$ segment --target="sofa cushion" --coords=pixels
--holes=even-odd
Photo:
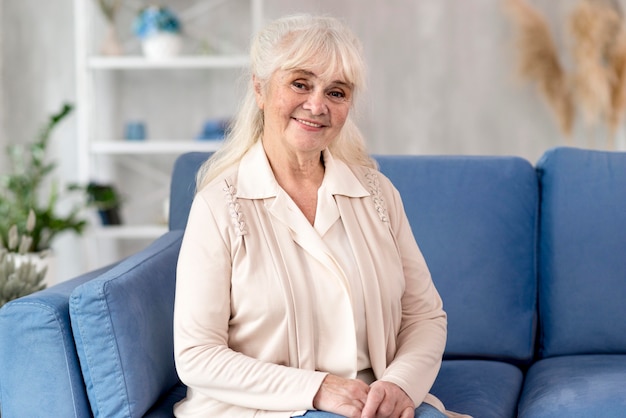
[[[559,148],[546,153],[537,164],[541,185],[541,200],[539,298],[541,356],[545,357],[572,354],[626,353],[626,328],[623,321],[614,318],[626,318],[626,153],[595,151],[570,148]]]
[[[496,361],[472,360],[445,360],[431,392],[440,399],[448,410],[463,413],[482,418],[513,418],[517,416],[517,403],[523,383],[523,372],[518,368],[510,364]]]
[[[626,411],[626,355],[581,355],[579,356],[568,356],[545,359],[534,364],[528,372],[519,407],[519,418],[601,417],[623,417]]]
[[[515,157],[481,157],[377,156],[381,171],[389,177],[401,194],[411,226],[444,302],[444,308],[448,314],[448,340],[446,350],[446,358],[483,358],[528,362],[533,356],[536,319],[536,232],[538,201],[538,186],[534,168],[525,160]]]
[[[69,300],[71,292],[78,286],[96,277],[108,269],[107,267],[64,282],[39,292],[9,302],[0,309],[0,365],[2,371],[0,375],[0,401],[3,417],[39,417],[45,412],[48,416],[81,418],[92,416],[72,335],[69,312]]]
[[[161,237],[144,250],[128,258],[101,276],[75,289],[70,298],[70,313],[74,336],[89,399],[95,417],[141,417],[171,388],[179,382],[174,365],[172,324],[175,287],[175,270],[183,231],[172,231]]]

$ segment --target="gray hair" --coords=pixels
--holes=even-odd
[[[323,62],[328,74],[339,72],[353,87],[353,98],[365,88],[365,66],[363,61],[361,43],[347,27],[336,18],[307,15],[294,15],[275,20],[258,33],[252,42],[250,54],[250,73],[246,74],[248,78],[248,86],[239,110],[227,134],[224,144],[201,167],[197,176],[197,191],[203,187],[227,168],[239,162],[243,156],[263,136],[264,116],[256,103],[252,75],[264,86],[275,71],[296,69],[313,70],[309,67]],[[351,111],[338,137],[330,146],[333,156],[348,163],[374,167],[375,163],[368,155],[362,135],[354,122]]]

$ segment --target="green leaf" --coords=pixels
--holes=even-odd
[[[17,248],[13,241],[9,239],[9,232],[14,225],[20,242],[29,242],[24,237],[32,239],[28,252],[46,249],[57,234],[66,231],[81,233],[87,222],[79,218],[80,206],[72,207],[68,216],[57,215],[56,207],[61,195],[60,187],[54,179],[47,180],[57,167],[57,163],[46,159],[47,149],[50,137],[55,127],[69,115],[73,108],[71,104],[63,104],[62,108],[51,116],[41,128],[35,141],[29,144],[19,146],[14,144],[7,147],[11,170],[6,175],[0,175],[0,243],[13,251]],[[34,227],[31,213],[35,216]],[[50,183],[49,190],[43,187]]]

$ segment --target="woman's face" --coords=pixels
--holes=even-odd
[[[264,113],[264,131],[263,140],[265,144],[284,146],[287,152],[302,154],[310,153],[313,155],[328,147],[340,132],[348,115],[352,99],[352,86],[338,72],[328,77],[322,77],[318,75],[323,73],[323,67],[317,71],[297,69],[291,70],[277,70],[264,87],[254,79],[257,103]]]

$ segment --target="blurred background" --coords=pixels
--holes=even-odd
[[[622,119],[612,128],[593,115],[583,117],[584,106],[574,106],[566,116],[559,112],[554,84],[533,80],[533,63],[519,74],[526,42],[546,42],[539,34],[535,39],[524,30],[548,30],[558,66],[547,69],[565,77],[574,73],[578,58],[571,20],[580,0],[530,0],[522,2],[533,9],[511,9],[506,0],[180,0],[100,2],[96,0],[0,0],[0,147],[32,140],[45,120],[65,102],[75,105],[75,111],[55,129],[49,148],[49,158],[59,163],[54,176],[62,184],[97,180],[112,183],[122,194],[121,218],[125,224],[162,223],[166,216],[168,177],[173,159],[180,150],[194,149],[194,145],[168,152],[144,151],[108,151],[94,157],[85,143],[89,141],[155,141],[167,138],[198,144],[198,149],[209,149],[202,133],[208,123],[227,120],[235,110],[241,88],[239,63],[220,68],[195,62],[162,66],[114,59],[144,56],[143,43],[133,26],[141,9],[153,3],[167,7],[179,20],[183,45],[176,58],[191,56],[245,56],[250,37],[260,24],[283,15],[304,11],[343,18],[362,40],[368,68],[368,90],[362,96],[357,117],[373,154],[399,154],[517,155],[534,164],[546,149],[564,145],[602,149],[626,149]],[[130,253],[147,244],[153,237],[127,238],[87,235],[62,234],[54,243],[58,276],[65,279]],[[103,51],[111,21],[122,50],[112,53]],[[619,19],[626,1],[597,0],[593,2],[611,8]],[[129,124],[140,122],[139,138],[129,138]],[[0,151],[0,173],[10,170],[6,154]],[[109,21],[101,5],[119,6]],[[147,168],[138,175],[131,166],[156,166],[159,172]],[[133,197],[151,196],[138,206],[132,204]],[[94,55],[112,60],[89,61]],[[125,157],[126,163],[105,161]],[[90,224],[101,222],[91,213]],[[142,183],[140,176],[151,178]],[[100,162],[85,163],[93,158]]]

